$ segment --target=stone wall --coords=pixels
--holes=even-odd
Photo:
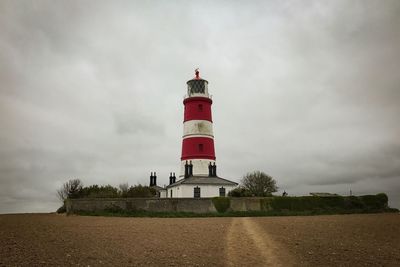
[[[71,199],[66,201],[67,212],[69,214],[80,211],[87,211],[91,212],[95,211],[114,210],[139,211],[162,212],[188,212],[201,213],[216,212],[216,211],[211,198],[202,198],[198,199],[190,198],[178,198],[174,199],[166,198],[162,199],[150,198],[114,198],[94,199],[84,198],[82,199]]]
[[[162,198],[158,199],[154,198],[107,198],[97,199],[83,198],[81,199],[71,199],[66,201],[67,213],[72,214],[75,212],[84,211],[95,212],[93,211],[115,210],[138,211],[163,212],[185,212],[202,213],[217,212],[212,201],[212,198],[202,198],[198,199],[190,198]],[[231,198],[229,211],[256,211],[269,209],[261,204],[260,198]]]
[[[382,193],[377,195],[355,196],[349,196],[345,197],[341,196],[325,197],[308,196],[296,197],[254,197],[230,198],[228,211],[238,212],[255,211],[310,211],[336,211],[340,210],[345,211],[364,211],[368,212],[375,211],[385,211],[388,207],[388,200],[387,195]],[[95,199],[85,198],[79,199],[70,199],[66,201],[66,207],[69,214],[81,211],[94,212],[109,210],[120,211],[120,210],[129,211],[170,212],[179,212],[210,213],[217,212],[212,198],[200,198],[198,199],[190,198],[99,198]]]

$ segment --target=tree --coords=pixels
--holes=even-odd
[[[62,186],[57,192],[59,199],[64,202],[67,198],[78,198],[82,189],[83,184],[82,183],[79,179],[72,179],[63,184]]]
[[[276,184],[276,181],[270,176],[260,171],[253,171],[255,172],[248,173],[244,175],[241,181],[241,186],[250,192],[252,195],[262,197],[267,196],[271,196],[273,192],[277,192],[278,188]]]
[[[124,184],[120,184],[119,187],[119,193],[121,197],[127,197],[127,194],[129,190],[129,186],[128,183],[122,183]]]

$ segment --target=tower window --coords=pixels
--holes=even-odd
[[[199,152],[203,152],[204,146],[203,148],[203,144],[199,144],[198,146]]]
[[[198,110],[201,111],[203,111],[203,105],[201,104],[198,105]]]
[[[200,198],[201,196],[200,188],[198,186],[194,188],[194,198]]]

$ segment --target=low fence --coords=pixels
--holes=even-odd
[[[305,196],[301,197],[254,197],[232,198],[223,198],[226,208],[222,208],[223,211],[243,212],[250,211],[295,211],[330,210],[367,210],[377,211],[386,209],[388,206],[388,197],[384,194],[376,194],[378,195],[356,196],[344,197],[340,196],[326,197]],[[67,199],[66,204],[67,214],[83,212],[116,211],[127,211],[132,212],[137,211],[160,212],[180,212],[203,213],[213,213],[217,212],[216,206],[218,206],[220,198],[201,198],[197,199],[191,198],[82,198],[78,199]],[[221,212],[221,208],[217,209]]]

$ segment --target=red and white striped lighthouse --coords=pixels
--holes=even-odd
[[[180,176],[182,179],[185,175],[185,164],[191,164],[192,176],[209,176],[209,167],[210,163],[215,165],[215,155],[213,129],[212,114],[211,107],[213,102],[208,92],[208,81],[200,78],[198,69],[196,68],[195,77],[187,82],[187,94],[184,99],[184,118],[183,133]]]

